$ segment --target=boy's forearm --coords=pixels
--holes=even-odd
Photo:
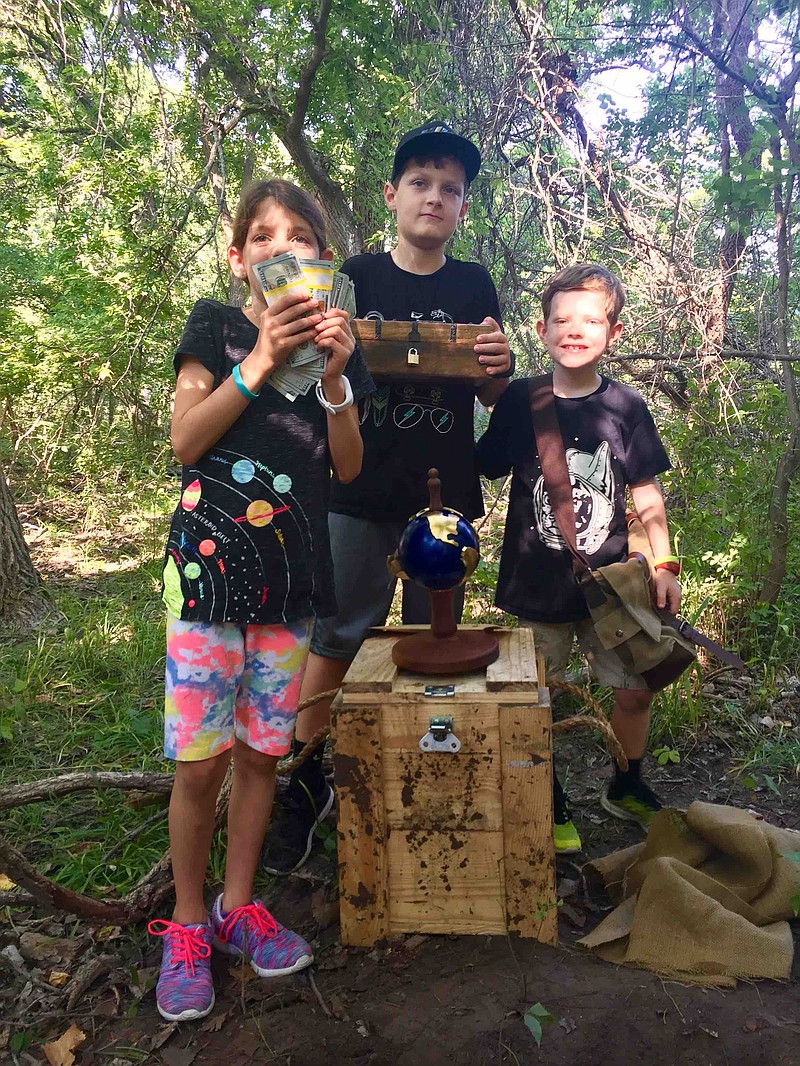
[[[663,496],[656,480],[652,479],[631,487],[631,494],[635,508],[647,534],[654,556],[658,558],[671,554],[670,539]]]
[[[476,388],[476,396],[484,407],[492,407],[496,403],[506,390],[510,382],[508,377],[495,377],[489,378]]]

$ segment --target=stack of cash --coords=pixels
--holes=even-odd
[[[269,307],[287,293],[301,292],[317,301],[321,312],[336,307],[347,310],[351,318],[355,315],[355,297],[353,283],[348,276],[335,270],[330,262],[314,259],[300,259],[293,253],[288,252],[254,265],[254,270]],[[313,342],[308,342],[293,351],[285,364],[270,375],[268,382],[290,401],[294,401],[298,395],[306,395],[321,378],[325,368],[327,353],[317,349]]]

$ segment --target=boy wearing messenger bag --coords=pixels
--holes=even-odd
[[[655,596],[657,605],[676,613],[680,607],[679,562],[671,551],[663,497],[655,477],[671,467],[649,410],[639,392],[597,373],[598,362],[623,332],[619,317],[626,296],[622,284],[609,269],[593,264],[577,264],[553,274],[542,293],[542,319],[536,329],[552,360],[555,405],[572,485],[578,548],[595,569],[628,557],[625,496],[628,488],[655,556]],[[562,679],[576,638],[597,681],[614,688],[615,701],[611,724],[629,761],[628,771],[617,770],[601,796],[602,806],[614,816],[646,826],[662,804],[639,775],[649,728],[652,694],[643,678],[626,670],[619,658],[600,644],[583,595],[574,574],[571,555],[558,528],[545,486],[531,416],[528,379],[513,381],[495,407],[487,430],[477,445],[479,470],[490,479],[513,474],[495,603],[533,630],[536,643],[546,660],[548,679]],[[578,851],[581,846],[563,792],[556,781],[554,821],[557,854]]]

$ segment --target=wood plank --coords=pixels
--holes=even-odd
[[[494,831],[502,829],[502,808],[500,792],[499,735],[497,705],[455,704],[441,700],[430,700],[421,705],[417,702],[407,705],[384,705],[382,709],[383,773],[386,822],[392,827],[423,828],[437,832],[467,831]],[[420,751],[419,742],[428,730],[431,717],[444,714],[453,719],[453,731],[463,745],[457,754]]]
[[[369,635],[395,635],[399,636],[428,631],[431,625],[390,625],[383,625],[369,628]],[[466,623],[462,623],[457,626],[459,631],[476,631],[496,633],[511,632],[511,627],[499,625],[493,625]]]
[[[533,703],[537,701],[538,677],[535,647],[531,630],[520,627],[498,636],[500,652],[498,659],[486,668],[486,690],[492,692],[531,691]]]
[[[403,669],[398,671],[392,686],[393,694],[411,694],[434,705],[445,707],[453,698],[460,699],[467,695],[486,693],[486,668],[482,668],[478,671],[467,673],[447,675],[442,674],[427,675],[409,671]],[[424,697],[424,688],[429,685],[441,686],[451,683],[455,689],[455,697]]]
[[[389,925],[391,934],[417,932],[428,933],[501,934],[505,932],[505,916],[503,904],[503,832],[431,834],[419,830],[405,831],[392,830],[387,843],[390,888],[389,893]]]
[[[386,751],[383,760],[384,788],[386,821],[391,832],[397,829],[416,830],[435,833],[503,831],[503,813],[497,756],[429,754],[405,751]]]
[[[428,380],[437,378],[484,381],[486,377],[484,368],[474,350],[477,336],[485,332],[485,327],[477,325],[424,322],[384,321],[356,319],[351,322],[356,341],[361,349],[369,370],[373,375]],[[409,362],[409,348],[416,350],[415,361]]]
[[[342,683],[343,694],[354,692],[368,692],[372,693],[391,692],[398,670],[391,658],[391,650],[395,642],[392,638],[375,638],[366,640],[361,646]]]
[[[345,698],[340,707],[332,707],[332,727],[334,776],[338,813],[337,821],[341,938],[344,945],[369,946],[388,934],[387,869],[385,849],[386,831],[381,775],[380,707],[373,705],[372,709],[348,706]]]
[[[498,758],[500,737],[497,713],[497,698],[490,705],[445,698],[431,698],[422,700],[410,700],[402,703],[386,702],[382,704],[382,744],[385,752],[405,750],[428,756],[419,750],[419,741],[429,729],[431,717],[446,716],[453,718],[453,731],[462,744],[459,754],[447,756],[457,760],[468,754]],[[499,787],[499,768],[497,782]]]
[[[557,943],[557,918],[554,852],[552,834],[552,776],[550,704],[525,709],[500,703],[499,713],[502,777],[502,796],[504,835],[505,908],[508,931],[553,944]]]
[[[534,706],[543,699],[541,692],[545,693],[544,702],[547,703],[547,690],[540,689],[536,690],[522,691],[487,692],[473,691],[456,693],[457,698],[467,700],[472,704],[496,706],[500,697],[505,704],[527,707]],[[438,713],[444,714],[448,703],[447,698],[433,698],[423,697],[422,690],[408,686],[409,690],[402,689],[389,692],[384,691],[378,694],[378,698],[386,705],[408,706],[418,701],[423,701],[425,707],[432,705],[434,709],[440,708]],[[359,691],[349,691],[347,695],[348,703],[370,706],[374,705],[376,697],[375,692]],[[436,676],[425,679],[429,683],[438,684]]]

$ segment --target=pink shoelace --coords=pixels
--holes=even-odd
[[[170,938],[174,961],[183,962],[187,976],[194,976],[195,970],[195,958],[208,958],[211,954],[211,948],[202,938],[196,928],[190,928],[172,921],[161,919],[156,919],[148,922],[148,931],[155,936]]]
[[[255,901],[248,904],[235,908],[226,915],[217,933],[218,939],[224,943],[228,941],[232,928],[241,917],[249,924],[247,929],[271,939],[278,935],[278,924],[261,901]]]

